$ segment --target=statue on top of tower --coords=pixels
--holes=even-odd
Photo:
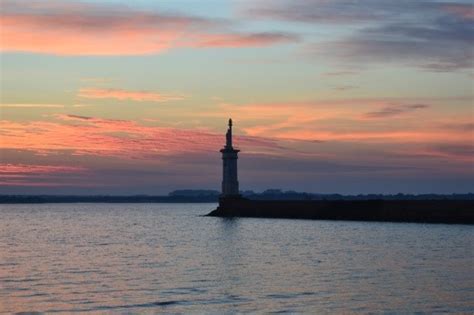
[[[226,147],[231,148],[232,148],[232,119],[229,119],[228,128],[226,135]]]

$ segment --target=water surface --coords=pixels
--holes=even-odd
[[[0,313],[30,312],[153,313],[205,312],[209,313],[268,312],[338,313],[343,312],[474,312],[473,227],[461,225],[287,220],[277,219],[227,219],[199,216],[215,208],[216,204],[43,204],[39,205],[0,205]]]

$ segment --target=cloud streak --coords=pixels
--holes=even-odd
[[[245,11],[245,13],[255,18],[264,18],[281,20],[302,23],[346,24],[361,23],[380,19],[389,15],[388,8],[376,4],[379,1],[359,1],[355,3],[353,1],[337,0],[333,1],[315,0],[277,0],[275,1],[256,1],[257,5],[249,6]]]
[[[86,168],[73,166],[62,166],[42,165],[18,164],[2,163],[0,166],[0,175],[3,177],[15,177],[29,175],[49,174],[56,173],[77,173],[86,171]]]
[[[69,185],[77,185],[77,181],[74,181],[79,177],[85,177],[88,173],[88,169],[84,167],[62,165],[64,166],[52,165],[24,164],[20,163],[0,163],[0,185],[17,186],[27,186],[46,187],[66,185],[69,184],[63,180],[66,179],[70,181]]]
[[[183,100],[185,96],[177,95],[164,94],[150,91],[137,91],[121,89],[107,88],[83,88],[78,91],[78,96],[82,98],[95,99],[115,99],[123,101],[128,100],[140,102],[161,102]]]
[[[254,34],[231,34],[205,35],[198,39],[193,46],[202,48],[213,47],[228,48],[251,47],[260,47],[272,45],[278,43],[289,43],[298,41],[298,37],[292,34],[282,33],[256,33]]]
[[[376,111],[367,112],[361,117],[368,119],[378,119],[396,117],[400,116],[404,114],[412,112],[417,110],[429,108],[429,105],[421,104],[413,104],[409,105],[394,105],[388,106]]]
[[[0,108],[64,108],[65,106],[61,104],[45,104],[37,103],[39,104],[33,103],[11,103],[7,104],[0,104]]]

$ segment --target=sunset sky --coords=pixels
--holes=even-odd
[[[222,169],[219,149],[224,145],[227,118],[234,119],[235,143],[240,150],[239,177],[241,189],[260,191],[268,188],[327,193],[456,193],[474,192],[473,48],[474,30],[474,9],[471,1],[399,0],[351,0],[199,1],[105,0],[99,1],[1,0],[0,45],[1,49],[0,108],[0,194],[165,194],[175,189],[219,189]]]

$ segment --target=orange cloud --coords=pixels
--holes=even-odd
[[[265,137],[284,140],[319,141],[350,141],[364,143],[386,142],[393,143],[424,143],[470,141],[469,136],[464,132],[457,130],[445,130],[428,121],[421,125],[417,117],[417,111],[430,108],[427,104],[413,104],[405,105],[406,101],[398,103],[393,100],[377,99],[323,101],[265,104],[247,104],[243,105],[221,104],[221,111],[227,115],[231,114],[237,120],[246,123],[241,129],[248,135],[256,137]],[[436,118],[436,113],[424,113],[425,117]],[[401,116],[406,118],[402,121],[386,120]],[[375,106],[381,109],[367,111]]]
[[[293,42],[298,39],[294,35],[279,33],[258,33],[256,34],[208,34],[201,36],[197,40],[194,46],[197,47],[230,47],[228,48],[268,46],[276,43]]]
[[[258,47],[288,41],[293,37],[287,34],[271,33],[258,33],[240,34],[232,32],[216,35],[215,31],[226,28],[225,22],[191,16],[166,14],[152,11],[145,12],[118,5],[102,5],[82,2],[64,3],[47,0],[33,3],[25,2],[16,3],[10,2],[2,3],[0,25],[2,41],[1,50],[6,51],[22,51],[62,55],[138,55],[159,53],[171,48],[180,47]]]
[[[0,107],[7,108],[64,108],[64,105],[58,104],[45,104],[25,103],[13,103],[11,104],[0,104]]]
[[[458,141],[462,138],[466,138],[466,136],[458,133],[448,133],[441,131],[430,130],[422,131],[407,131],[403,130],[397,131],[339,131],[326,131],[308,130],[300,129],[302,130],[288,131],[277,131],[273,132],[272,136],[279,139],[298,140],[340,141],[371,142],[381,142],[416,143],[422,143],[444,141]],[[260,129],[256,128],[245,128],[245,132],[249,135],[256,136],[263,136]]]
[[[79,90],[78,96],[83,98],[98,99],[108,99],[129,100],[143,102],[147,101],[154,102],[160,102],[180,100],[184,99],[184,96],[163,94],[149,91],[134,91],[121,89],[105,88],[83,88]]]

